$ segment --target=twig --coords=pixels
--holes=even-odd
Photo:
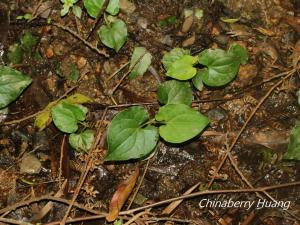
[[[135,215],[128,221],[123,225],[129,225],[133,223],[135,221],[140,217],[147,214],[152,214],[148,211],[145,211],[141,212]]]
[[[298,186],[300,185],[300,181],[296,182],[289,183],[269,186],[268,186],[256,188],[242,189],[237,189],[217,190],[209,190],[201,191],[193,193],[186,195],[181,195],[181,196],[165,200],[159,202],[144,206],[133,209],[120,212],[119,215],[122,215],[131,214],[135,212],[162,205],[179,200],[188,199],[188,198],[192,198],[204,195],[218,194],[229,193],[245,193],[262,192],[276,189],[289,187],[294,186]]]
[[[228,193],[247,193],[260,192],[272,190],[281,188],[285,188],[293,186],[298,186],[300,185],[300,181],[298,182],[297,182],[282,184],[270,186],[266,186],[257,188],[249,189],[238,189],[216,190],[207,190],[193,193],[188,195],[184,195],[177,197],[161,201],[148,205],[129,210],[123,211],[120,212],[119,215],[130,215],[133,213],[147,209],[148,209],[166,204],[179,200],[197,197],[205,195],[221,194]],[[80,217],[64,221],[67,223],[73,223],[82,221],[99,219],[104,218],[106,214],[100,214],[102,215],[97,215],[84,217]],[[55,221],[57,222],[53,222],[46,224],[49,225],[55,225],[60,223],[60,221]]]
[[[12,224],[27,225],[32,225],[34,224],[22,221],[11,219],[4,218],[0,218],[0,222],[5,222],[7,224]]]
[[[63,155],[64,150],[66,135],[64,134],[60,150],[60,154],[59,169],[59,173],[58,178],[59,182],[59,186],[61,189],[62,181],[62,173],[63,159],[64,153]]]
[[[1,123],[0,126],[3,125],[9,125],[13,124],[20,123],[27,120],[35,117],[39,115],[47,110],[45,107],[44,109],[37,112],[28,116],[24,117],[20,119],[10,121],[6,122],[5,121],[2,125]],[[62,99],[64,98],[71,92],[76,88],[79,86],[76,86],[78,85],[74,86],[70,88],[60,97],[56,100],[53,102],[58,102]]]
[[[235,137],[233,141],[222,160],[210,181],[207,186],[207,188],[211,188],[210,187],[214,181],[216,176],[222,167],[228,156],[237,142],[239,138],[251,120],[261,106],[270,95],[276,87],[278,87],[282,82],[290,77],[294,74],[296,70],[293,69],[284,77],[278,82],[270,88],[268,92],[264,95],[256,106],[252,111],[250,115],[238,133]]]
[[[93,144],[92,148],[89,152],[88,157],[87,155],[87,160],[84,167],[84,172],[82,173],[81,174],[78,184],[72,197],[72,199],[66,212],[65,215],[60,224],[64,225],[66,222],[68,216],[74,204],[79,193],[87,175],[91,167],[92,162],[91,158],[92,154],[96,148],[103,134],[103,133],[102,131],[101,133],[99,129],[98,134]],[[103,121],[107,112],[107,108],[106,108],[102,116],[99,128],[100,129],[103,123]]]
[[[98,14],[96,19],[91,30],[88,35],[85,39],[87,42],[88,40],[92,35],[94,32],[97,25],[100,20],[101,17],[103,13],[106,9],[109,2],[108,0],[104,0],[106,1],[104,2],[100,11]]]
[[[36,197],[37,198],[32,198],[28,200],[16,203],[17,204],[12,205],[0,210],[0,214],[3,214],[9,211],[12,211],[17,209],[18,208],[23,207],[27,205],[29,205],[35,202],[39,202],[45,200],[49,200],[66,204],[70,204],[70,200],[68,200],[60,198],[47,195],[46,196]],[[100,215],[104,215],[104,216],[108,215],[104,212],[101,212],[87,208],[84,206],[80,204],[76,203],[74,203],[74,206],[79,209],[95,214]]]
[[[110,91],[109,95],[112,96],[116,90],[120,85],[125,78],[126,78],[128,74],[132,72],[132,71],[135,67],[140,61],[144,56],[147,53],[145,52],[144,54],[140,56],[138,60],[132,65],[131,65],[129,69],[123,76],[115,87]]]
[[[128,205],[127,210],[129,210],[139,190],[143,182],[144,178],[149,166],[150,160],[151,159],[148,159],[143,173],[139,183]]]
[[[111,75],[105,80],[105,82],[109,81],[111,79],[122,70],[130,63],[128,62],[127,62],[124,64]]]
[[[68,32],[78,39],[91,49],[95,51],[100,55],[107,57],[109,57],[109,56],[106,51],[98,49],[97,47],[92,45],[91,43],[87,41],[74,31],[67,27],[61,24],[54,22],[51,23],[51,24],[59,28]]]

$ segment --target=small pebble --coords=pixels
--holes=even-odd
[[[20,166],[20,171],[21,173],[34,174],[38,174],[41,170],[41,162],[34,156],[36,155],[31,154],[27,154],[27,155],[23,157],[19,166]]]
[[[195,34],[192,35],[192,36],[184,40],[182,44],[183,47],[187,47],[193,45],[196,39]]]
[[[184,22],[183,22],[181,31],[184,33],[188,32],[190,29],[193,23],[194,17],[192,16],[187,16],[189,17],[185,18]]]

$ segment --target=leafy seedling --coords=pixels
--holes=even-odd
[[[98,31],[97,32],[102,43],[108,47],[113,48],[117,53],[125,43],[127,38],[127,28],[125,23],[121,20],[115,17],[109,16],[107,20],[107,21],[106,25],[102,25]]]
[[[157,90],[157,96],[160,103],[165,104],[185,104],[189,106],[191,106],[193,98],[192,90],[191,89],[189,83],[174,80],[170,80],[165,82],[160,85],[159,86]]]
[[[63,4],[63,8],[60,13],[61,15],[61,17],[63,17],[68,14],[71,8],[73,13],[76,17],[81,18],[82,13],[82,9],[78,6],[74,5],[75,4],[79,1],[77,0],[61,0],[61,1]]]
[[[202,91],[202,90],[204,86],[203,81],[201,77],[201,73],[199,73],[199,70],[196,75],[193,77],[192,82],[194,86],[197,90]]]
[[[76,151],[83,152],[89,152],[87,151],[91,148],[94,141],[94,134],[92,130],[88,129],[78,134],[72,133],[69,137],[69,142],[72,148],[73,147]]]
[[[245,64],[248,58],[246,50],[238,45],[233,45],[227,52],[221,49],[209,49],[202,51],[199,55],[199,63],[207,67],[198,71],[200,75],[204,84],[215,87],[222,86],[232,81],[236,76],[239,70],[240,64]]]
[[[85,120],[86,114],[88,110],[87,108],[81,105],[77,104],[71,104],[63,102],[61,102],[53,107],[51,111],[52,118],[55,125],[60,131],[67,133],[73,133],[77,131],[78,127],[78,122],[81,122]]]
[[[158,135],[157,128],[151,125],[146,125],[145,122],[149,120],[149,115],[147,111],[142,107],[138,106],[134,106],[119,113],[113,119],[108,129],[107,139],[108,145],[108,153],[105,159],[106,161],[113,160],[123,160],[136,159],[144,157],[150,154],[154,148],[156,144],[158,139]]]
[[[32,80],[31,78],[16,70],[6,66],[0,66],[0,109],[1,109],[7,106],[12,102],[16,100],[24,90],[27,87],[31,84]]]
[[[147,70],[151,64],[152,55],[143,47],[135,47],[130,63],[130,68],[131,72],[129,76],[130,79],[136,78],[138,76],[143,76],[143,75]]]
[[[181,143],[191,139],[198,135],[209,123],[209,119],[203,115],[199,112],[183,104],[169,104],[160,108],[158,113],[156,114],[155,119],[159,122],[165,124],[159,127],[159,133],[162,138],[168,142],[175,143]]]
[[[84,6],[86,9],[89,15],[90,16],[96,19],[101,10],[104,4],[105,0],[84,0]],[[113,16],[118,14],[120,9],[119,0],[110,0],[109,3],[106,8],[106,12]]]

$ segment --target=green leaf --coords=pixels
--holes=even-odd
[[[106,9],[106,13],[107,12],[112,15],[117,15],[119,12],[120,8],[119,4],[119,0],[110,0],[110,1]]]
[[[66,5],[63,5],[63,7],[60,12],[60,16],[63,17],[68,14],[70,7]]]
[[[201,73],[197,72],[197,73],[193,78],[192,80],[193,84],[197,90],[202,91],[202,90],[204,86],[201,76]]]
[[[171,104],[161,107],[155,118],[159,122],[166,124],[159,127],[159,134],[165,141],[173,143],[181,143],[193,138],[201,132],[209,123],[209,119],[197,111],[184,104]]]
[[[246,64],[248,60],[248,54],[246,50],[246,49],[241,46],[237,44],[233,44],[229,49],[229,52],[232,56],[234,58],[240,62],[242,64]]]
[[[185,50],[181,48],[174,48],[169,52],[164,55],[162,61],[163,64],[165,69],[168,70],[175,61],[181,58],[185,55],[190,55],[190,54],[189,50]]]
[[[22,62],[22,50],[19,44],[14,44],[10,46],[9,47],[8,58],[11,63],[14,64],[18,64]]]
[[[66,103],[62,101],[60,103],[53,107],[51,111],[52,115],[53,121],[56,127],[63,132],[68,133],[75,133],[78,128],[78,124],[77,126],[78,121],[84,121],[86,116],[87,110],[88,112],[87,108],[81,105],[71,104]]]
[[[98,18],[97,17],[100,12],[101,8],[102,8],[105,1],[106,0],[84,0],[83,3],[84,3],[84,7],[85,7],[89,15],[94,18]]]
[[[21,39],[21,43],[22,47],[26,52],[31,53],[34,47],[36,46],[37,42],[37,37],[32,35],[32,33],[30,31],[26,31]]]
[[[284,159],[291,160],[300,160],[300,121],[297,121],[295,126],[294,127],[291,132],[288,148],[288,150],[286,154],[284,155]]]
[[[127,109],[117,114],[113,119],[108,129],[107,139],[108,145],[108,153],[105,159],[106,161],[111,160],[123,160],[136,159],[144,157],[148,155],[154,148],[156,144],[158,139],[158,135],[157,128],[151,125],[147,125],[145,128],[143,125],[149,118],[148,112],[142,107],[138,106],[134,106]]]
[[[49,110],[47,110],[39,114],[36,118],[34,122],[34,127],[35,127],[39,130],[37,131],[42,131],[47,125],[51,123],[52,120],[51,115],[51,111]]]
[[[228,83],[234,79],[237,74],[239,70],[240,61],[233,57],[232,53],[228,53],[223,50],[219,49],[209,49],[205,50],[199,54],[199,62],[208,67],[198,71],[204,83],[209,86],[222,86]]]
[[[69,135],[69,142],[72,147],[78,151],[82,151],[87,152],[92,146],[94,139],[94,134],[92,130],[86,130],[78,134],[73,133]]]
[[[71,104],[80,104],[89,103],[93,101],[92,99],[84,95],[79,93],[76,93],[72,95],[63,100],[65,102]]]
[[[135,47],[131,60],[130,65],[130,69],[132,69],[131,74],[130,72],[129,78],[132,79],[138,76],[143,76],[143,75],[147,70],[151,64],[152,55],[143,47]],[[136,65],[136,63],[140,58],[140,60]],[[132,70],[133,65],[135,65],[133,69]]]
[[[79,6],[75,5],[74,5],[72,9],[73,14],[78,18],[81,18],[82,14],[82,10]]]
[[[193,98],[192,90],[191,89],[189,83],[174,80],[170,80],[165,82],[160,85],[159,86],[157,90],[157,94],[159,102],[163,104],[185,104],[189,106],[191,106]]]
[[[174,61],[167,71],[167,76],[169,76],[179,80],[186,80],[190,79],[196,75],[197,71],[193,66],[197,61],[197,58],[189,55],[185,55],[180,58]]]
[[[0,109],[1,109],[5,107],[12,102],[18,98],[19,96],[24,90],[32,81],[32,79],[31,78],[16,70],[5,66],[0,66]]]
[[[122,20],[118,19],[114,19],[114,21],[107,25],[102,25],[98,31],[98,34],[102,43],[108,47],[113,48],[117,53],[126,41],[127,35],[127,29],[126,25]]]
[[[70,76],[69,76],[71,80],[75,82],[78,81],[79,77],[80,76],[79,71],[76,66],[75,64],[71,64],[70,69]]]

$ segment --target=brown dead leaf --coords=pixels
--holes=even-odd
[[[284,18],[284,19],[295,31],[300,33],[300,18],[298,17],[297,17],[286,15]]]
[[[114,221],[117,218],[120,211],[122,207],[128,198],[134,187],[136,182],[139,175],[139,167],[136,167],[135,171],[125,180],[121,183],[119,185],[110,202],[109,209],[109,213],[106,218],[107,221],[110,222]]]
[[[268,29],[261,27],[256,27],[258,28],[253,28],[262,34],[266,36],[274,36],[275,34],[275,32],[269,29]]]

